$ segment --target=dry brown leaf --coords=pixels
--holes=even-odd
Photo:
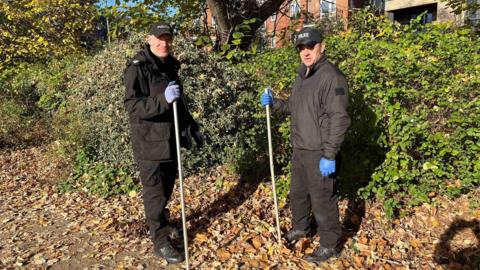
[[[292,253],[291,250],[285,247],[282,247],[281,252],[283,254],[290,255]]]
[[[368,238],[363,236],[364,237],[360,237],[359,239],[359,243],[364,244],[368,244]]]
[[[354,262],[357,267],[361,267],[363,265],[363,261],[362,257],[358,256],[354,256],[354,258],[353,256]]]
[[[401,260],[402,256],[401,252],[397,251],[393,252],[393,259],[397,260]]]
[[[228,252],[228,251],[224,249],[221,249],[217,251],[217,255],[221,261],[225,261],[229,260],[231,256],[230,252]]]
[[[194,240],[200,242],[207,242],[208,240],[208,238],[206,234],[199,233],[198,232],[195,236]]]
[[[417,248],[421,245],[421,242],[417,239],[414,239],[410,240],[410,243],[412,247]]]
[[[100,229],[104,230],[108,228],[113,222],[113,218],[110,218],[108,219],[101,224],[99,226]]]
[[[256,249],[251,245],[247,243],[243,243],[245,244],[243,246],[246,253],[256,254]]]
[[[255,248],[258,249],[262,246],[262,242],[260,238],[256,236],[252,238],[252,243]]]
[[[440,224],[438,220],[433,218],[432,217],[431,224],[433,227],[437,227],[441,225]]]
[[[305,254],[309,254],[313,253],[314,249],[311,247],[307,248],[306,248],[304,252]]]

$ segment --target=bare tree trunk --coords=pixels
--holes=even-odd
[[[232,35],[236,26],[241,24],[246,19],[257,18],[256,22],[250,24],[251,29],[243,34],[246,34],[242,40],[241,49],[248,49],[255,37],[255,33],[259,29],[266,19],[279,10],[283,3],[293,1],[291,0],[266,0],[259,6],[256,0],[207,0],[207,3],[210,10],[215,19],[220,30],[220,34],[221,44],[229,43]]]
[[[229,38],[229,34],[232,28],[232,24],[231,23],[229,14],[226,5],[224,1],[218,0],[207,0],[207,2],[208,6],[211,11],[211,14],[215,21],[218,26],[220,35],[220,43],[223,44],[227,42]]]

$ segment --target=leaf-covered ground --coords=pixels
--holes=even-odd
[[[3,150],[0,157],[0,268],[62,269],[178,269],[184,266],[169,265],[152,255],[152,246],[148,238],[148,231],[144,222],[141,194],[133,194],[105,199],[78,193],[59,194],[55,184],[66,169],[58,162],[48,162],[45,149],[32,147],[24,150],[11,151]],[[345,233],[343,250],[340,258],[318,265],[319,269],[480,269],[480,209],[476,208],[471,199],[465,196],[453,201],[443,198],[435,205],[418,206],[412,215],[392,221],[387,221],[377,202],[367,202],[342,200],[340,204],[342,221]],[[312,240],[304,239],[291,246],[278,247],[276,243],[270,182],[248,179],[225,175],[221,167],[210,177],[192,177],[185,180],[189,242],[190,261],[193,269],[315,269],[314,265],[304,262],[301,255],[312,251],[318,244],[318,237]],[[291,227],[288,204],[281,207],[281,227],[284,232]],[[176,193],[169,205],[174,221],[179,225],[180,207]],[[182,238],[174,242],[181,246]]]

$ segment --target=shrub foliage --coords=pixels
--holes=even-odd
[[[479,97],[480,89],[480,44],[478,36],[463,28],[456,28],[447,24],[433,24],[421,25],[418,20],[404,26],[362,11],[353,15],[348,31],[338,32],[327,38],[327,55],[345,74],[349,82],[351,94],[350,109],[352,124],[342,150],[341,181],[342,191],[352,194],[355,190],[363,198],[374,196],[384,201],[387,214],[391,217],[404,206],[411,206],[430,201],[436,194],[443,193],[455,195],[478,187],[480,179],[479,169],[480,165],[480,101]],[[293,69],[301,61],[290,57],[296,52],[292,48],[259,54],[248,69],[261,85],[275,84],[277,96],[285,95],[284,87],[290,84],[294,76]],[[288,133],[283,129],[279,131],[288,137]]]
[[[127,60],[143,46],[144,35],[138,34],[133,36],[127,41],[122,41],[96,55],[91,59],[76,67],[76,74],[67,82],[71,93],[55,114],[54,120],[63,142],[64,148],[70,148],[72,153],[86,153],[88,159],[76,158],[85,163],[105,163],[131,174],[136,171],[131,148],[129,124],[123,101],[124,93],[123,74]],[[191,45],[180,37],[176,37],[175,55],[182,63],[180,77],[184,85],[186,98],[194,118],[199,122],[205,141],[204,149],[200,152],[196,148],[184,152],[184,167],[186,174],[195,173],[223,163],[231,162],[234,168],[240,169],[243,163],[236,160],[249,158],[248,141],[243,138],[255,123],[254,96],[250,81],[245,74],[215,54],[206,52]]]
[[[343,194],[368,198],[375,197],[382,200],[387,214],[391,216],[408,207],[431,201],[439,194],[454,196],[479,187],[480,178],[480,64],[480,46],[479,37],[466,28],[456,28],[447,24],[433,24],[421,25],[418,20],[403,26],[363,11],[359,11],[352,16],[347,31],[333,30],[333,34],[327,37],[327,56],[345,73],[350,85],[350,111],[352,123],[341,151],[340,184]],[[76,184],[103,195],[136,190],[130,177],[135,171],[130,143],[128,118],[123,106],[123,72],[127,59],[140,49],[144,39],[144,34],[138,34],[119,42],[89,58],[77,57],[53,61],[43,66],[28,66],[13,79],[1,81],[2,87],[9,89],[1,95],[0,108],[2,118],[0,139],[30,124],[27,104],[33,104],[51,116],[57,145],[61,145],[63,151],[77,157],[72,181],[63,183],[64,190]],[[248,54],[243,62],[232,63],[214,53],[198,48],[178,35],[174,53],[182,62],[181,76],[192,115],[199,122],[205,138],[205,148],[200,151],[194,149],[184,152],[186,173],[194,173],[227,163],[238,172],[253,168],[265,170],[258,162],[265,160],[266,148],[265,112],[258,103],[260,92],[267,86],[272,86],[277,97],[286,97],[296,75],[294,69],[301,62],[294,47]],[[288,176],[291,147],[289,141],[290,132],[288,119],[273,118],[273,128],[276,162],[284,170],[278,186],[282,197],[286,197],[289,183]],[[9,77],[5,70],[0,76]]]

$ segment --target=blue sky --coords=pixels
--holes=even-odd
[[[97,2],[100,7],[108,6],[112,6],[115,5],[115,0],[98,0]],[[174,14],[176,10],[172,8],[169,8],[168,11],[168,15],[172,15]],[[128,3],[133,1],[131,1],[125,0],[121,0],[120,3],[123,4]]]
[[[100,6],[105,6],[105,1],[107,5],[110,6],[111,6],[115,4],[115,0],[99,0],[98,2]],[[122,0],[121,3],[127,2],[129,1],[126,1]]]
[[[115,4],[115,0],[108,0],[106,1],[108,6],[111,6]],[[100,0],[100,5],[103,6],[105,2],[105,0]]]

